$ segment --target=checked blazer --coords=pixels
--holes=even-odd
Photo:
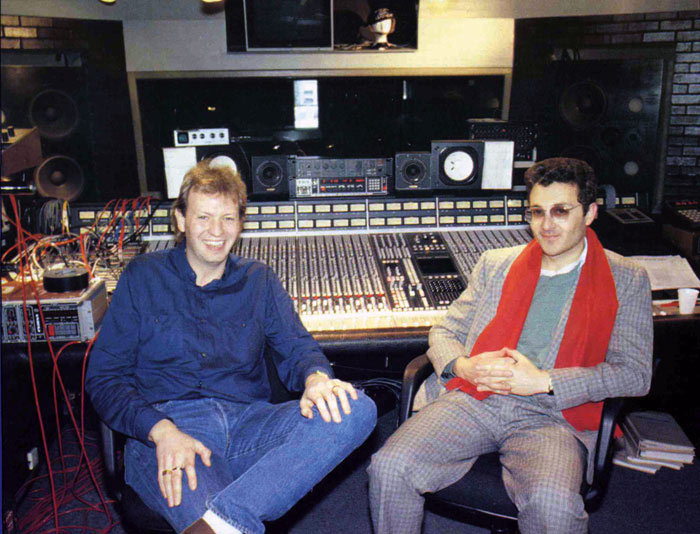
[[[606,249],[606,254],[614,278],[619,305],[605,361],[595,367],[551,369],[551,374],[555,396],[542,394],[534,396],[537,403],[568,427],[591,452],[595,446],[596,432],[576,431],[561,415],[562,410],[588,402],[601,401],[608,397],[641,396],[648,392],[651,380],[653,331],[650,284],[645,270],[630,260]],[[428,379],[415,398],[417,410],[446,391],[439,377],[447,364],[458,356],[468,356],[479,335],[495,315],[501,295],[501,290],[510,266],[525,246],[485,251],[471,273],[467,289],[452,304],[443,320],[430,330],[428,354],[436,373]],[[571,293],[555,330],[549,349],[549,361],[555,361],[564,332],[573,297]]]

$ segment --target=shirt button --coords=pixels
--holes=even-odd
[[[200,388],[202,388],[202,383],[200,380],[198,383],[198,388],[202,389]]]
[[[201,353],[200,353],[202,358],[206,358],[207,356],[207,354],[203,352]]]

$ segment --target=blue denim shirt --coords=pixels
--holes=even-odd
[[[247,403],[269,398],[270,388],[263,356],[266,344],[274,349],[278,375],[289,390],[303,390],[305,378],[318,369],[332,376],[329,363],[294,311],[292,301],[271,269],[258,261],[229,256],[223,277],[202,287],[195,285],[196,277],[186,258],[185,248],[182,244],[175,248],[139,256],[129,263],[120,279],[90,357],[86,380],[86,388],[97,411],[108,425],[118,431],[148,443],[148,434],[153,425],[165,417],[152,404],[167,400],[212,397]]]

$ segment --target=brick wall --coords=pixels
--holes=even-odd
[[[79,22],[72,19],[64,19],[21,16],[10,16],[2,15],[0,22],[1,30],[0,44],[2,50],[32,50],[61,49],[87,49],[87,43],[78,33]]]

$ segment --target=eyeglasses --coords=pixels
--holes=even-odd
[[[547,213],[549,213],[549,217],[558,223],[563,223],[568,219],[570,212],[579,207],[584,206],[580,203],[575,206],[559,205],[559,204],[552,206],[548,209],[540,207],[533,207],[525,209],[525,220],[529,223],[543,221]]]

